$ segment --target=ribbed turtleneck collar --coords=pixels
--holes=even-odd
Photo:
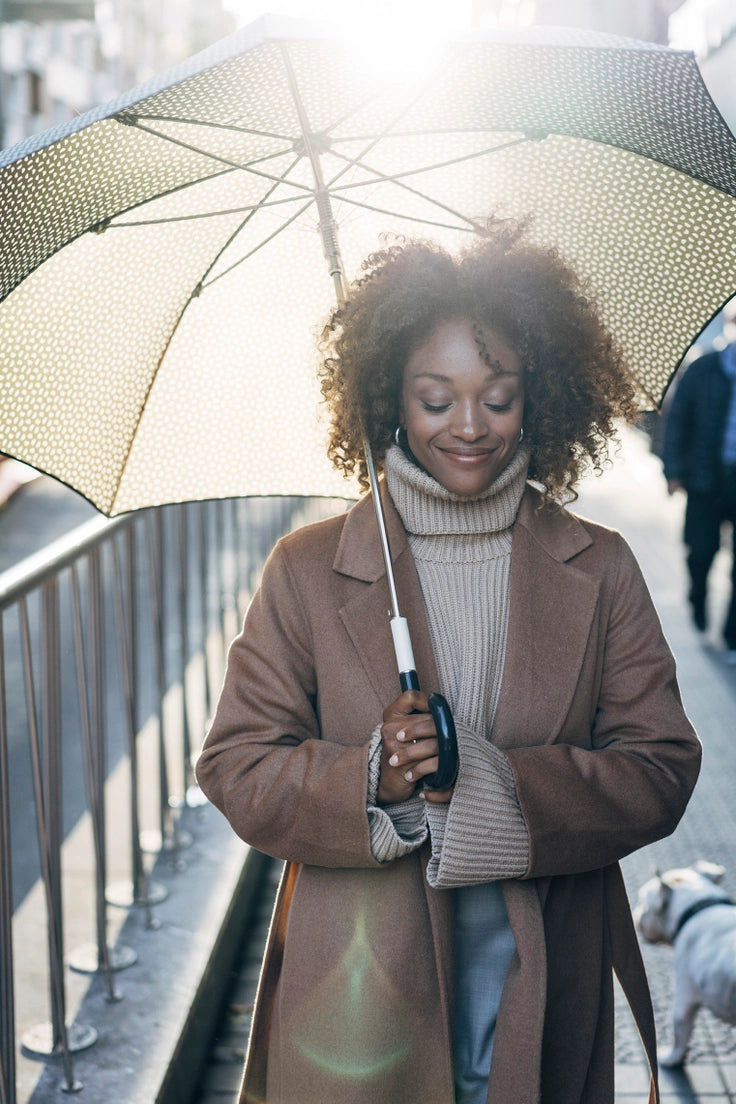
[[[450,492],[435,479],[409,459],[400,447],[392,445],[386,455],[385,466],[388,489],[408,533],[417,535],[472,534],[499,532],[509,528],[515,520],[524,490],[529,460],[528,450],[522,445],[498,477],[482,495],[470,498]]]

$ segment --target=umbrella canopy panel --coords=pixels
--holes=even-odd
[[[325,421],[320,412],[315,337],[335,295],[321,236],[330,236],[334,217],[347,279],[358,275],[362,258],[392,234],[428,237],[456,250],[470,243],[488,215],[531,218],[532,237],[556,247],[585,275],[639,382],[641,408],[656,406],[687,347],[736,287],[736,141],[716,112],[690,54],[598,36],[565,35],[534,28],[524,38],[488,35],[447,42],[428,75],[411,79],[380,78],[360,65],[351,44],[261,23],[143,90],[4,154],[0,318],[0,449],[64,480],[109,514],[170,501],[249,494],[355,494],[325,461]]]

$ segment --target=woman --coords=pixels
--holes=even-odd
[[[241,1099],[280,1104],[606,1104],[613,1101],[613,966],[627,993],[655,1070],[652,1009],[618,859],[676,828],[697,776],[701,751],[681,705],[673,661],[638,567],[619,534],[568,514],[557,501],[570,497],[586,463],[600,470],[616,417],[634,418],[633,391],[619,355],[580,282],[555,254],[527,244],[522,230],[492,223],[483,242],[458,260],[425,243],[397,245],[367,259],[363,275],[325,329],[322,387],[332,415],[330,458],[367,484],[361,445],[365,431],[384,474],[385,508],[399,592],[410,625],[421,686],[442,691],[453,709],[461,763],[452,791],[423,790],[421,781],[437,768],[437,739],[424,692],[398,693],[387,615],[388,590],[369,496],[344,515],[301,530],[278,543],[231,654],[222,695],[197,768],[201,787],[246,841],[287,862],[265,958]]]

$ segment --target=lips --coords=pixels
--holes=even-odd
[[[491,457],[494,450],[474,448],[475,449],[454,449],[441,449],[440,451],[449,459],[464,463],[481,462]]]

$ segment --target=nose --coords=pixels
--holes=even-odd
[[[462,440],[470,442],[474,441],[485,435],[487,427],[477,403],[467,400],[456,407],[452,429],[453,435]]]

